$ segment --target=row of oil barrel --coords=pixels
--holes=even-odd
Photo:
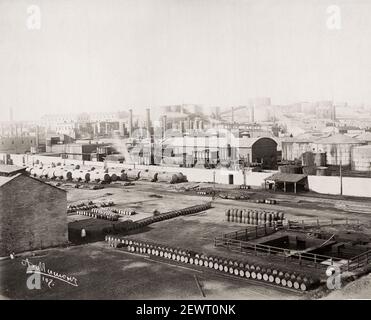
[[[270,204],[277,204],[277,201],[274,199],[258,199],[254,202],[261,204],[261,203]]]
[[[181,172],[174,173],[162,172],[157,172],[145,170],[113,168],[107,169],[99,168],[81,169],[79,165],[75,166],[56,166],[48,165],[50,166],[35,165],[26,169],[29,174],[35,177],[53,179],[58,179],[67,181],[88,182],[92,181],[109,183],[113,181],[141,180],[155,182],[163,182],[172,184],[176,183],[187,182],[187,177]]]
[[[119,209],[113,208],[115,209],[111,209],[111,211],[122,216],[127,215],[135,215],[136,213],[137,212],[133,209]]]
[[[243,189],[250,189],[252,188],[248,185],[240,185],[240,187],[238,188]]]
[[[208,195],[212,194],[212,191],[210,190],[206,190],[208,191],[197,191],[197,194],[200,195]]]
[[[152,217],[143,219],[138,223],[143,222],[147,223],[147,225],[152,223],[169,219],[179,216],[197,213],[208,209],[212,207],[210,201],[209,203],[197,205],[194,206],[172,211],[165,213],[160,214]]]
[[[250,209],[230,208],[231,209],[226,209],[225,214],[227,222],[235,222],[254,225],[267,224],[271,227],[276,221],[282,222],[284,219],[284,213],[279,211],[270,211]]]
[[[111,247],[125,247],[129,252],[141,254],[146,254],[179,262],[207,268],[239,277],[261,281],[288,288],[304,291],[310,290],[318,285],[320,280],[294,272],[285,271],[270,267],[263,266],[221,257],[197,253],[193,251],[170,247],[141,240],[137,240],[107,235],[105,239]]]
[[[109,183],[112,181],[122,180],[123,181],[127,181],[128,179],[127,173],[123,170],[115,169],[110,170],[101,168],[97,169],[93,168],[89,169],[80,169],[79,167],[49,166],[46,167],[42,166],[32,166],[34,167],[29,167],[25,170],[32,176],[41,178],[52,179],[56,179],[68,181],[75,181],[79,182],[83,181],[88,182],[92,181],[97,182],[104,182]]]
[[[95,204],[91,204],[93,205],[86,205],[78,206],[72,205],[67,208],[67,213],[70,213],[78,211],[79,209],[84,210],[90,210],[94,208],[96,208],[99,206]]]
[[[67,213],[70,213],[75,212],[80,209],[83,210],[89,210],[100,207],[108,207],[113,206],[115,205],[113,201],[106,202],[102,202],[98,204],[94,203],[91,201],[90,200],[87,204],[83,203],[78,204],[74,205],[69,205],[67,208]]]
[[[77,214],[81,215],[88,216],[95,219],[102,219],[112,221],[118,221],[118,217],[117,215],[107,211],[108,212],[102,212],[96,213],[98,212],[90,212],[77,210]]]

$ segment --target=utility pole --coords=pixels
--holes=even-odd
[[[216,191],[215,187],[216,183],[216,172],[214,169],[213,174],[213,194],[212,198],[213,200],[215,199]]]
[[[340,158],[340,195],[344,194],[343,193],[343,189],[342,178],[342,161]]]

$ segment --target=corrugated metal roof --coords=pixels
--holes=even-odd
[[[304,174],[296,174],[286,173],[282,173],[278,172],[280,173],[276,173],[269,177],[264,180],[271,180],[277,182],[287,182],[291,183],[298,182],[302,180],[308,176]]]
[[[317,144],[360,144],[365,142],[348,136],[343,134],[333,134],[331,136],[319,139],[314,142]]]
[[[282,141],[283,142],[303,143],[311,143],[317,141],[317,140],[322,138],[327,137],[331,134],[327,133],[319,132],[306,132],[308,133],[304,133],[292,138],[288,138]]]

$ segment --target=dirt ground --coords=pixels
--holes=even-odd
[[[22,258],[0,261],[0,298],[23,299],[198,299],[202,298],[193,276],[197,276],[208,299],[311,299],[310,295],[296,293],[278,288],[265,286],[247,280],[226,278],[208,271],[196,270],[127,253],[122,250],[109,247],[103,241],[61,249],[52,249],[41,252],[39,256],[29,258],[35,262],[45,262],[48,268],[77,277],[79,284],[78,288],[56,281],[54,288],[45,287],[40,290],[28,290],[25,285],[26,277],[25,268],[21,263]],[[127,218],[133,220],[139,220],[152,215],[154,211],[165,212],[212,201],[212,208],[204,212],[155,223],[133,233],[130,237],[183,248],[237,258],[238,254],[214,247],[213,238],[226,232],[243,229],[245,224],[225,222],[225,209],[234,207],[284,211],[286,218],[294,220],[309,219],[359,219],[362,225],[356,230],[371,234],[371,199],[359,201],[353,198],[337,200],[332,197],[316,197],[316,195],[302,195],[274,194],[256,190],[249,190],[251,201],[226,200],[219,198],[212,200],[211,196],[201,196],[193,192],[178,191],[192,184],[174,185],[136,181],[134,186],[124,186],[121,182],[105,185],[104,189],[94,190],[81,188],[76,189],[72,183],[63,187],[67,190],[68,204],[74,204],[91,200],[95,202],[114,201],[116,209],[134,208],[139,214]],[[277,198],[278,205],[258,204],[253,200],[260,197]],[[69,222],[85,218],[71,213],[68,217]],[[349,285],[361,287],[364,282],[355,281]],[[342,298],[351,298],[344,290]],[[333,291],[328,297],[339,294]]]
[[[2,276],[0,283],[0,295],[6,298],[15,299],[198,299],[302,299],[304,295],[284,291],[278,288],[261,286],[246,280],[232,279],[227,279],[209,272],[205,272],[154,260],[109,247],[106,243],[99,242],[92,244],[61,249],[47,250],[34,257],[29,257],[30,261],[35,264],[43,261],[48,269],[70,276],[74,276],[77,280],[77,287],[55,280],[55,285],[50,288],[43,283],[40,290],[29,290],[26,286],[27,277],[26,268],[22,263],[23,258],[19,257],[13,260],[6,260],[0,261],[0,272]],[[195,276],[197,276],[206,297],[204,298],[197,286]]]

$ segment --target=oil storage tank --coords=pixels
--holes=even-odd
[[[157,179],[158,173],[153,171],[145,170],[141,172],[140,176],[140,180],[149,181],[153,182],[157,181]]]
[[[314,153],[314,165],[318,167],[322,167],[326,166],[326,153],[322,152],[316,152],[318,153]]]
[[[141,172],[140,170],[132,169],[128,169],[128,170],[124,172],[127,174],[127,178],[130,180],[138,180],[140,178]]]

